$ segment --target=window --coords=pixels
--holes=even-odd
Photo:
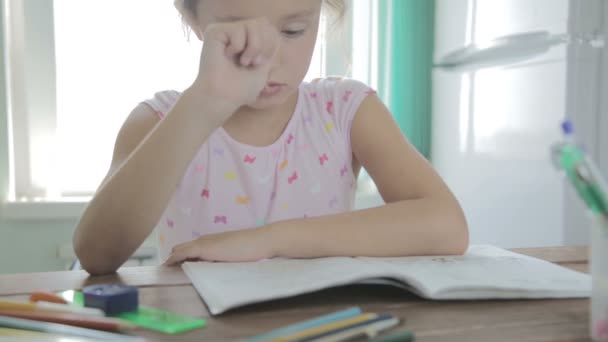
[[[4,28],[7,45],[9,107],[12,172],[10,179],[9,202],[30,202],[83,201],[92,194],[105,174],[110,163],[115,137],[125,118],[138,102],[152,96],[155,92],[167,89],[183,89],[191,83],[198,69],[201,45],[194,35],[188,39],[178,15],[169,0],[68,0],[54,1],[4,0],[5,21]],[[330,24],[323,23],[318,44],[307,79],[333,74],[347,74],[347,61],[352,61],[350,75],[368,83],[373,80],[371,49],[374,1],[354,1],[352,13],[361,17],[361,25],[354,26],[349,15],[344,22],[343,34],[360,39],[347,39],[347,44],[336,44],[338,37],[328,33]]]

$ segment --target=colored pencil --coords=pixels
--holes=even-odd
[[[336,342],[351,341],[358,338],[374,338],[384,331],[393,328],[399,324],[399,319],[394,317],[389,317],[389,318],[350,328],[342,329],[339,331],[328,333],[318,337],[304,340],[301,342]]]
[[[274,339],[269,340],[269,342],[288,342],[302,340],[317,335],[340,329],[353,325],[375,319],[379,316],[373,313],[367,313],[351,318],[315,327],[292,334],[280,336]]]
[[[104,312],[96,308],[78,307],[70,305],[59,304],[55,303],[43,302],[31,303],[7,301],[0,301],[0,310],[13,310],[24,311],[47,312],[59,312],[102,317],[105,316]]]
[[[25,311],[11,310],[4,310],[0,309],[0,315],[3,316],[46,322],[63,324],[104,331],[119,332],[133,329],[136,327],[131,324],[115,318],[97,317],[82,315],[78,315],[66,313],[52,312]]]
[[[0,316],[0,327],[27,330],[63,335],[75,336],[92,339],[114,341],[137,342],[144,341],[144,339],[139,337],[118,334],[107,332],[60,324],[44,322]]]
[[[281,336],[291,334],[330,323],[357,316],[361,314],[361,309],[357,307],[347,309],[343,310],[294,324],[246,339],[245,342],[265,342]]]

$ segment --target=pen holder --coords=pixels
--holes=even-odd
[[[590,258],[592,282],[591,307],[591,331],[592,339],[596,341],[608,341],[608,218],[603,215],[594,215],[593,219],[591,237],[591,258]]]

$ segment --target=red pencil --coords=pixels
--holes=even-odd
[[[113,332],[121,332],[127,330],[135,329],[135,326],[129,323],[114,318],[98,317],[62,313],[10,310],[0,310],[0,316],[5,316],[54,323],[63,324],[98,330]]]

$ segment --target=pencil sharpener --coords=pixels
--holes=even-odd
[[[119,284],[101,284],[86,287],[83,289],[84,301],[84,306],[101,309],[108,316],[113,316],[128,312],[133,312],[138,310],[138,290],[136,287]]]

